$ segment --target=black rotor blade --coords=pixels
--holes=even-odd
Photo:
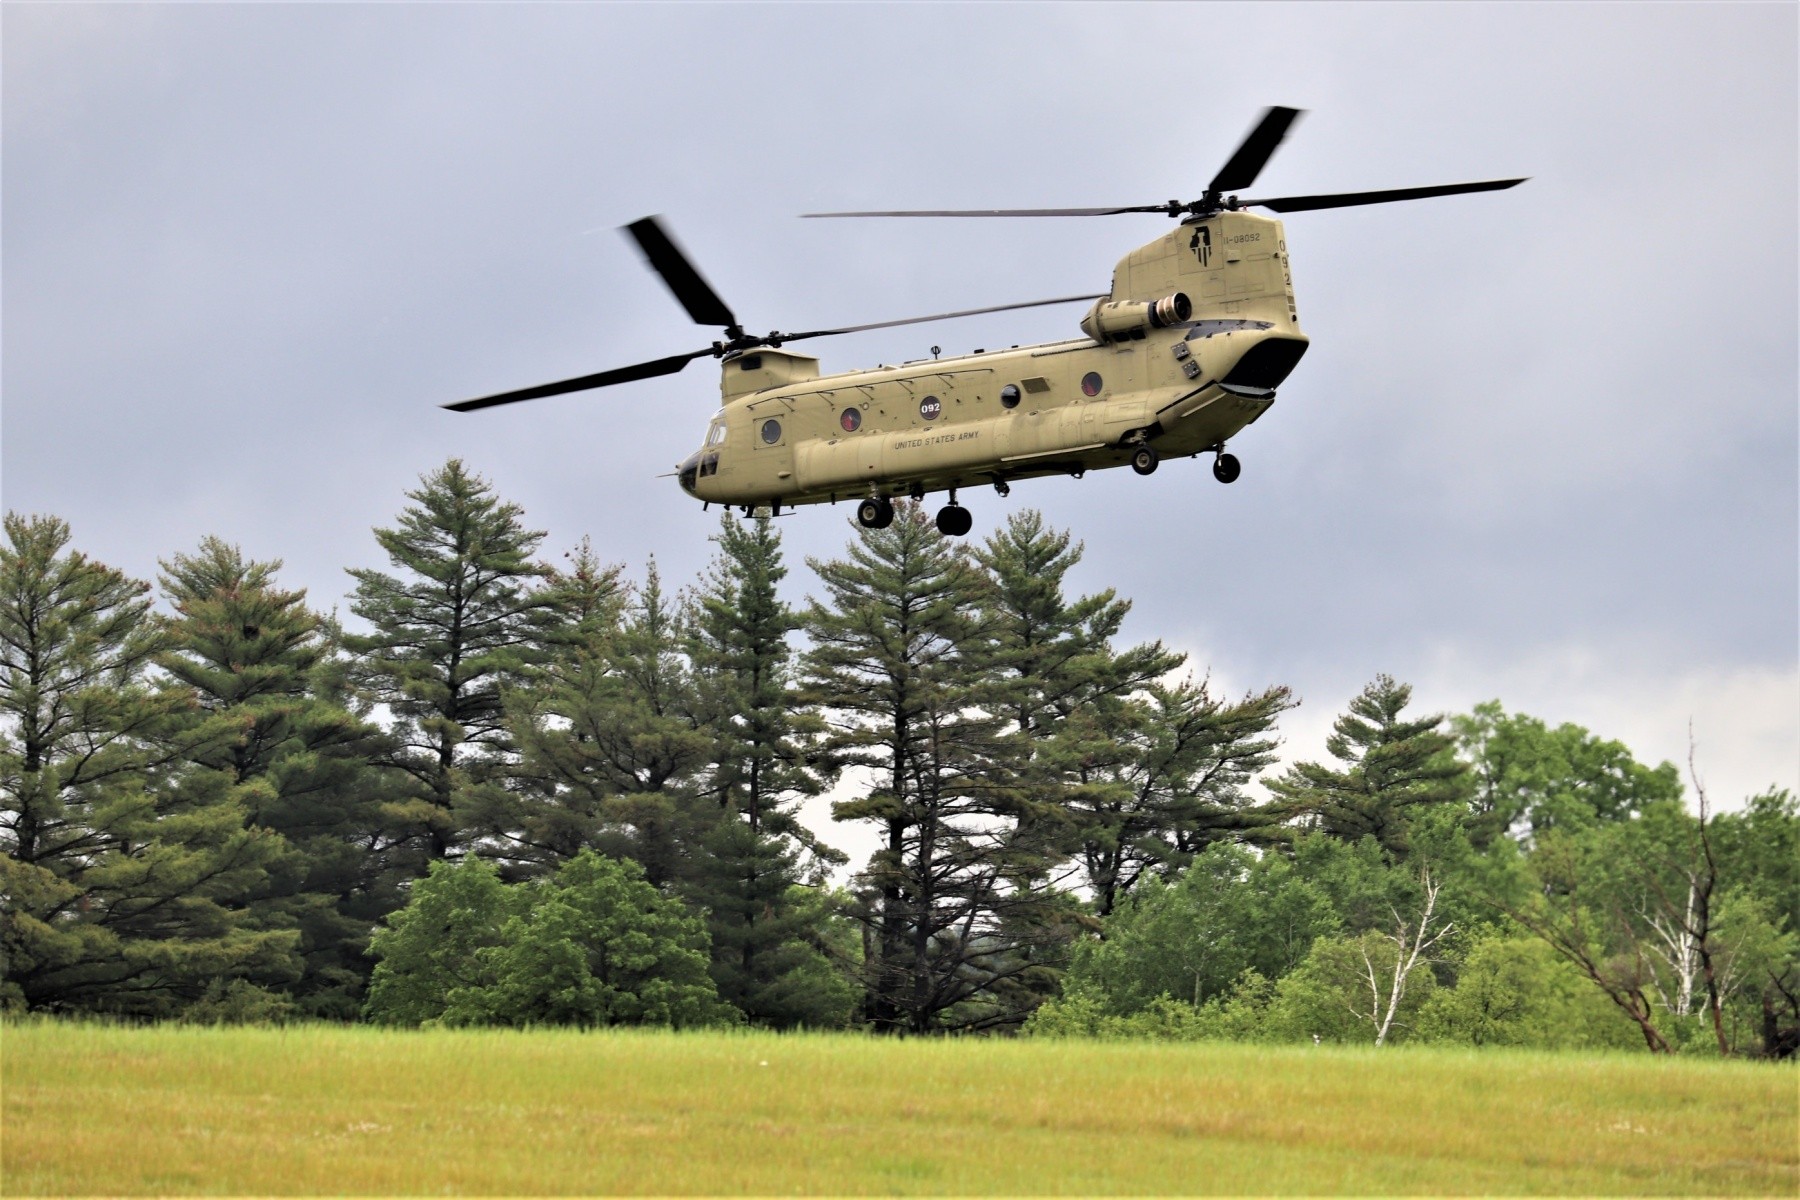
[[[738,324],[733,313],[703,278],[655,217],[645,217],[624,228],[637,243],[653,270],[660,275],[676,298],[697,324],[735,330]]]
[[[452,411],[465,412],[500,405],[602,387],[679,372],[692,360],[712,354],[711,348],[690,353],[637,364],[581,377],[496,394],[441,406]]]
[[[1507,189],[1526,181],[1526,178],[1511,179],[1353,193],[1328,194],[1239,201],[1240,207],[1256,206],[1283,213],[1393,202],[1440,196]]]
[[[875,217],[1032,217],[1099,216],[1144,212],[1149,213],[1169,212],[1169,205],[1093,208],[1056,208],[969,210],[920,210],[801,213],[802,218]]]
[[[779,335],[779,339],[783,342],[908,325],[983,314],[1099,299],[1099,294],[1068,297],[1011,304],[936,314],[925,316],[831,329]]]
[[[1215,193],[1231,192],[1251,186],[1281,142],[1292,124],[1301,114],[1302,110],[1278,106],[1269,108],[1209,184],[1209,191]]]

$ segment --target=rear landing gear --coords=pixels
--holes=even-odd
[[[938,531],[947,536],[962,536],[968,533],[972,526],[972,515],[957,502],[956,493],[957,489],[953,487],[949,489],[948,504],[938,512],[935,521]]]
[[[1213,466],[1213,473],[1219,482],[1228,484],[1236,480],[1241,472],[1241,465],[1238,459],[1230,453],[1221,452],[1216,456]]]
[[[1159,463],[1159,455],[1155,449],[1146,445],[1136,447],[1131,456],[1130,461],[1133,470],[1140,475],[1149,475],[1155,471]]]
[[[862,500],[857,507],[857,520],[862,527],[870,529],[886,528],[892,523],[894,512],[891,502],[887,497],[880,496]]]

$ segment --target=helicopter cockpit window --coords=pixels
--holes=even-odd
[[[780,441],[782,434],[781,423],[773,418],[764,422],[761,428],[761,438],[767,444],[773,445]]]
[[[1010,409],[1016,407],[1020,400],[1021,393],[1018,385],[1008,384],[1001,390],[1000,399],[1003,407]]]
[[[725,424],[717,423],[710,428],[706,441],[707,446],[716,446],[724,440],[726,432]]]

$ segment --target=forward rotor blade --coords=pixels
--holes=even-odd
[[[1251,186],[1279,145],[1293,123],[1301,114],[1302,110],[1278,106],[1269,108],[1209,184],[1209,192],[1222,194]]]
[[[697,324],[734,330],[739,325],[730,309],[703,278],[655,217],[651,216],[632,223],[624,228],[636,242],[654,271],[659,274],[677,299]]]
[[[1093,208],[1051,208],[972,210],[917,210],[802,213],[803,218],[881,217],[1036,217],[1101,216],[1131,213],[1165,213],[1171,210],[1166,205]]]
[[[440,406],[452,411],[465,412],[500,405],[602,387],[679,372],[692,360],[714,353],[710,348],[687,354],[656,360],[576,378],[497,394]]]
[[[1099,295],[1076,296],[996,306],[831,329],[781,335],[780,340],[784,342],[923,323],[990,313],[1099,299]]]
[[[1457,194],[1509,189],[1527,180],[1522,178],[1403,189],[1394,189],[1355,193],[1330,194],[1238,201],[1241,207],[1258,206],[1282,213],[1393,202]]]

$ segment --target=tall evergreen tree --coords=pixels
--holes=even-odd
[[[195,553],[164,561],[163,591],[177,614],[169,626],[170,648],[157,659],[164,670],[192,690],[198,705],[179,720],[194,746],[193,768],[218,775],[217,785],[231,790],[254,825],[280,833],[292,852],[273,865],[266,887],[250,906],[257,928],[299,930],[306,973],[292,990],[306,1012],[343,1018],[355,1016],[369,971],[364,953],[371,924],[400,903],[399,877],[385,860],[395,838],[384,826],[382,781],[367,763],[384,749],[376,728],[344,707],[343,664],[335,655],[335,629],[306,607],[304,592],[283,590],[274,581],[280,563],[247,560],[238,548],[208,536]]]
[[[491,784],[479,790],[479,825],[494,842],[494,853],[520,873],[538,873],[557,866],[586,848],[639,863],[653,885],[666,888],[690,877],[694,853],[708,821],[697,816],[697,781],[711,749],[711,740],[698,726],[693,678],[685,658],[688,618],[681,600],[667,598],[653,561],[641,587],[631,589],[624,615],[615,627],[597,621],[578,638],[562,641],[529,686],[511,693],[509,726],[520,753],[504,794]]]
[[[1071,717],[1052,749],[1069,784],[1067,802],[1075,818],[1082,867],[1099,916],[1108,916],[1148,871],[1171,877],[1211,845],[1221,842],[1266,843],[1274,839],[1281,812],[1257,801],[1244,788],[1276,758],[1275,722],[1294,703],[1287,687],[1275,686],[1231,702],[1212,695],[1208,682],[1188,681],[1172,686],[1153,684],[1142,696],[1116,706],[1095,704]]]
[[[1036,509],[1016,513],[973,554],[990,580],[984,599],[995,644],[995,665],[1012,683],[1006,705],[1020,732],[1033,739],[1047,739],[1068,716],[1103,701],[1123,699],[1180,667],[1186,656],[1166,650],[1158,640],[1115,652],[1111,644],[1130,609],[1130,601],[1118,599],[1113,588],[1071,601],[1064,593],[1064,578],[1083,556],[1082,544],[1070,545],[1071,534],[1049,529]]]
[[[811,562],[826,591],[809,605],[807,628],[814,644],[805,661],[806,691],[824,709],[829,729],[824,745],[838,765],[866,769],[874,775],[867,793],[834,804],[835,819],[871,821],[881,827],[885,842],[862,874],[865,926],[865,1018],[881,1030],[913,1032],[992,1026],[1022,1019],[1025,1013],[1007,993],[1011,983],[1044,969],[1036,950],[1051,938],[1059,911],[1043,880],[1053,851],[1041,833],[1046,824],[1019,783],[1021,745],[1001,707],[1006,693],[997,686],[992,635],[980,620],[981,581],[967,555],[935,530],[919,505],[904,505],[889,528],[865,532],[841,560]]]
[[[346,638],[347,647],[361,655],[360,681],[368,697],[391,713],[396,749],[387,762],[413,778],[417,800],[412,811],[434,859],[462,849],[459,803],[469,782],[478,782],[511,753],[502,692],[543,655],[546,598],[540,584],[548,569],[530,560],[544,534],[524,528],[520,508],[497,498],[487,482],[454,459],[424,476],[395,528],[374,531],[399,576],[365,568],[349,571],[357,582],[351,611],[371,625],[372,633]]]
[[[186,687],[152,685],[146,671],[168,640],[148,611],[147,586],[68,548],[69,526],[56,518],[6,515],[0,555],[0,886],[5,1003],[37,1009],[166,1014],[200,997],[211,980],[236,976],[283,983],[294,975],[294,931],[255,930],[244,908],[286,849],[279,835],[249,826],[241,798],[217,778],[184,775],[180,765],[207,751],[222,731],[185,720],[197,703]]]
[[[776,590],[787,573],[772,519],[740,521],[726,513],[716,540],[720,550],[696,600],[692,650],[703,729],[713,740],[705,793],[717,806],[715,827],[706,834],[691,895],[708,911],[713,950],[712,973],[721,995],[759,1023],[778,1026],[834,1024],[842,1021],[850,996],[816,946],[826,910],[804,888],[802,854],[811,857],[815,884],[826,866],[844,862],[844,856],[818,842],[795,815],[799,802],[822,791],[822,782],[805,760],[822,723],[800,701],[793,686],[789,636],[801,623]]]
[[[1411,699],[1411,688],[1382,673],[1352,701],[1347,712],[1335,722],[1326,749],[1344,765],[1338,769],[1311,762],[1296,763],[1269,787],[1287,817],[1345,841],[1373,836],[1392,857],[1404,857],[1410,849],[1409,826],[1420,810],[1467,801],[1470,770],[1454,756],[1452,738],[1439,730],[1445,719],[1441,714],[1403,721],[1401,714]]]

